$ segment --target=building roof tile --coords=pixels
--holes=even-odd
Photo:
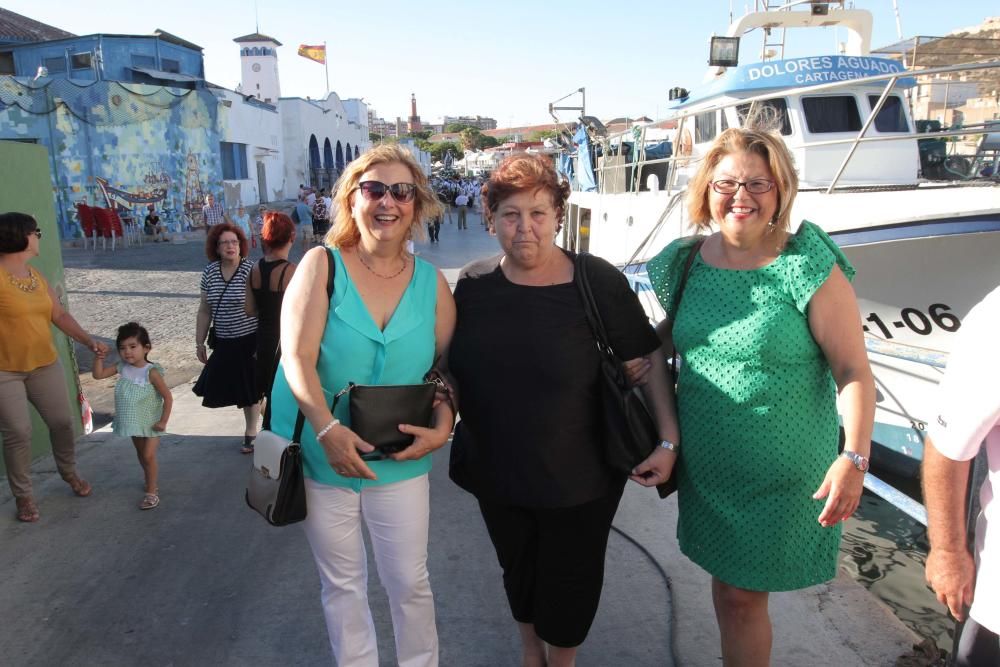
[[[0,43],[27,43],[38,42],[75,37],[76,35],[2,8],[0,8]]]

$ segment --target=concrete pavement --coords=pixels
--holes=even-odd
[[[4,483],[0,496],[0,662],[11,665],[323,665],[331,662],[319,600],[319,582],[301,527],[272,528],[246,506],[242,497],[250,459],[238,453],[243,415],[237,409],[205,410],[186,382],[174,387],[174,413],[160,449],[161,507],[141,512],[142,474],[130,442],[103,429],[78,442],[79,471],[95,486],[91,498],[75,498],[58,477],[50,457],[35,462],[34,478],[42,519],[37,525],[19,524],[14,518],[14,504]],[[718,641],[707,575],[680,554],[675,542],[676,499],[659,500],[654,493],[630,484],[622,503],[609,546],[602,606],[577,664],[584,666],[720,665]],[[519,642],[506,605],[499,567],[473,498],[447,480],[447,447],[436,453],[431,485],[432,505],[429,569],[436,602],[442,666],[490,667],[519,664]],[[774,665],[889,665],[916,640],[886,609],[858,585],[843,577],[830,584],[773,596],[771,607],[775,623]],[[478,225],[478,216],[470,216],[468,232],[444,225],[440,245],[417,244],[422,257],[444,268],[451,282],[468,259],[496,252],[495,242]],[[388,605],[371,563],[371,596],[383,665],[395,664]]]

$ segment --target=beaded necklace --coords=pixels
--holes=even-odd
[[[18,278],[11,273],[4,271],[7,273],[10,284],[24,292],[29,293],[34,291],[38,288],[40,283],[36,274],[31,271],[30,266],[28,269],[28,277],[24,278]]]
[[[371,266],[367,262],[362,252],[359,250],[357,254],[361,262],[370,272],[383,279],[391,279],[396,277],[402,273],[407,267],[407,262],[404,256],[400,258],[403,262],[401,267],[398,271],[391,275],[385,275],[377,271]]]

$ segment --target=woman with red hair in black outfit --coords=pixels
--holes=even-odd
[[[247,286],[245,307],[246,315],[258,317],[255,378],[257,394],[262,397],[269,397],[276,366],[276,353],[280,336],[280,314],[284,293],[297,266],[287,260],[295,238],[295,225],[287,215],[276,211],[269,211],[264,214],[261,239],[264,256],[253,266]]]
[[[206,239],[206,255],[211,262],[203,271],[200,284],[201,300],[197,316],[196,333],[197,357],[205,366],[193,389],[196,395],[203,397],[203,405],[210,408],[236,406],[243,409],[246,422],[242,452],[252,453],[260,409],[253,362],[256,351],[257,318],[246,313],[245,306],[247,286],[252,264],[247,258],[249,247],[247,238],[239,227],[228,222],[210,226]],[[210,356],[206,348],[213,349]]]

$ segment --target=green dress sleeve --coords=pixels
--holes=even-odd
[[[799,311],[805,313],[812,296],[828,278],[835,263],[848,279],[852,280],[856,272],[843,252],[829,236],[819,227],[805,219],[796,233],[790,237],[784,255],[786,259],[786,277],[790,292]]]
[[[673,319],[675,306],[675,291],[685,264],[692,247],[697,240],[698,236],[690,236],[677,239],[668,244],[659,254],[647,262],[647,272],[651,285],[658,300],[665,312],[667,319]]]

